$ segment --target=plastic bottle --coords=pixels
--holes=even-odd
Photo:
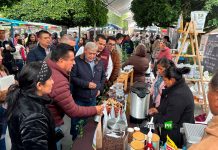
[[[152,135],[151,128],[150,128],[148,133],[148,137],[146,146],[145,146],[144,150],[155,150],[152,144]]]

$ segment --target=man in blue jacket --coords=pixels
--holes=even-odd
[[[28,53],[27,58],[27,62],[39,61],[43,61],[45,58],[50,52],[49,45],[50,45],[52,40],[51,39],[51,35],[48,31],[42,30],[40,30],[37,35],[38,39],[38,43],[39,42],[37,46]]]
[[[71,85],[73,85],[73,88],[72,93],[74,97],[75,102],[79,105],[82,106],[95,106],[96,104],[96,97],[99,96],[101,91],[103,91],[105,80],[105,73],[103,63],[100,59],[96,57],[98,46],[93,42],[89,42],[85,45],[84,52],[84,53],[76,57],[75,60],[76,63],[71,72]],[[72,138],[73,140],[77,137],[78,131],[77,132],[78,126],[78,122],[80,122],[81,118],[73,118],[71,122],[71,133],[73,137]]]

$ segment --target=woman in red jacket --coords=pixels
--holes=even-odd
[[[166,58],[170,60],[172,60],[172,56],[170,50],[171,49],[167,47],[165,42],[164,41],[160,41],[160,50],[158,56],[157,55],[157,60],[160,60],[162,58]]]

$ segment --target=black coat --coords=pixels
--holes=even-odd
[[[27,56],[27,62],[42,61],[44,60],[46,56],[46,52],[44,48],[40,46],[40,45],[39,43],[36,47],[31,50],[30,51]]]
[[[3,41],[0,41],[0,47],[3,47],[4,49],[2,53],[3,57],[3,63],[8,63],[12,61],[13,59],[13,54],[12,56],[11,52],[15,52],[16,50],[12,42],[10,41],[4,40],[6,41],[1,42]],[[9,50],[6,50],[6,44],[11,45],[9,46],[13,49]]]
[[[50,103],[51,101],[47,99],[33,95],[28,94],[22,94],[19,99],[18,98],[17,104],[14,109],[8,122],[9,132],[11,138],[12,146],[12,150],[56,150],[55,131],[55,126],[53,120],[49,111],[46,105]]]
[[[75,99],[80,99],[83,101],[89,101],[89,99],[91,99],[95,98],[98,90],[103,91],[105,81],[106,77],[105,75],[103,62],[97,58],[96,58],[95,62],[94,71],[94,76],[93,74],[90,65],[85,61],[85,57],[83,53],[82,55],[76,57],[75,60],[76,63],[71,72],[71,83],[73,87],[73,91],[72,93]],[[93,82],[97,85],[96,89],[90,89],[88,88],[89,84],[89,82]]]
[[[12,42],[13,41],[8,40],[10,41],[4,40],[6,41],[1,42],[3,41],[0,41],[0,48],[2,47],[4,48],[2,52],[3,60],[3,64],[8,70],[11,75],[13,73],[12,68],[12,63],[14,63],[14,59],[12,54],[11,53],[11,52],[15,52],[16,50]],[[6,50],[6,44],[11,45],[9,46],[13,49],[9,50]]]
[[[187,85],[184,79],[180,79],[182,80],[176,82],[172,87],[164,89],[161,97],[161,101],[160,105],[158,109],[159,113],[154,116],[154,121],[156,124],[163,125],[161,129],[161,140],[166,143],[166,136],[168,135],[175,143],[178,147],[181,147],[183,143],[183,139],[181,134],[180,133],[180,127],[181,129],[183,123],[194,123],[194,102],[193,95],[191,91]],[[164,128],[164,122],[168,122],[166,121],[172,121],[173,123],[173,128],[172,130],[168,130]]]

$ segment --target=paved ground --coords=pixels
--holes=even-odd
[[[63,148],[62,146],[63,149],[61,150],[72,150],[72,139],[71,141],[72,138],[70,134],[70,128],[71,124],[70,126],[71,120],[68,116],[65,115],[64,119],[64,123],[65,123],[62,129],[63,129],[63,131],[65,135],[65,136],[62,140],[62,144]]]

